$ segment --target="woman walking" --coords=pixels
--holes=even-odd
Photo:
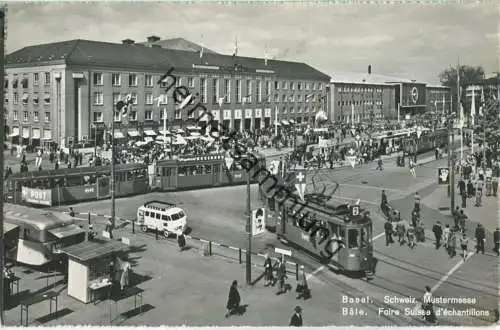
[[[237,288],[238,284],[238,283],[235,279],[230,287],[227,304],[226,306],[228,311],[225,316],[227,318],[231,315],[235,313],[238,309],[241,301],[240,296]]]

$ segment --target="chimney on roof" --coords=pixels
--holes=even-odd
[[[130,45],[135,43],[135,41],[131,39],[124,39],[123,41],[122,39],[122,44],[126,44]]]
[[[147,42],[150,43],[154,43],[160,40],[161,40],[161,38],[157,36],[153,36],[155,35],[147,37]]]
[[[371,75],[372,67],[371,65],[368,65],[368,74]]]

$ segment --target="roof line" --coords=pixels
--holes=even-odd
[[[73,47],[68,54],[67,58],[64,60],[66,60],[71,57],[71,56],[75,51],[78,46],[78,45],[80,41],[80,39],[77,39]]]

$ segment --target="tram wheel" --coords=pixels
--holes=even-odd
[[[165,238],[169,238],[170,234],[170,232],[169,232],[165,230],[164,229],[163,234]]]
[[[148,229],[147,226],[143,225],[141,227],[142,232],[147,232]]]

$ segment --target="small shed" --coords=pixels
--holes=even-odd
[[[119,271],[119,265],[117,263],[117,257],[124,253],[128,246],[120,242],[111,240],[102,240],[96,239],[67,247],[61,248],[61,252],[68,256],[68,295],[85,303],[94,301],[98,292],[107,291],[111,290],[115,279],[115,272]]]

